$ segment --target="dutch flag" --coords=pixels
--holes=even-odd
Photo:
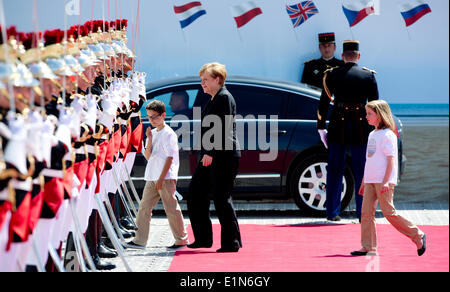
[[[179,20],[182,30],[183,29],[192,23],[201,16],[205,14],[206,14],[206,12],[202,7],[202,6],[201,2],[197,1],[193,2],[191,2],[184,5],[178,6],[174,6],[174,11],[176,15]]]
[[[418,0],[410,2],[403,4],[401,4],[400,7],[401,14],[405,21],[407,27],[413,24],[423,16],[426,14],[431,12],[429,5],[422,1]]]

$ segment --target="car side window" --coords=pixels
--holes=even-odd
[[[272,89],[240,85],[227,85],[227,88],[233,96],[235,100],[237,109],[237,114],[245,117],[248,115],[254,115],[257,119],[258,115],[265,115],[268,119],[270,115],[276,115],[280,118],[284,118],[286,109],[286,102],[287,98],[285,92]]]
[[[318,119],[317,118],[318,100],[302,95],[298,94],[294,94],[290,93],[289,96],[289,103],[287,117],[289,119],[314,120]]]
[[[145,108],[152,100],[159,100],[165,103],[166,109],[166,119],[171,119],[176,116],[178,120],[191,119],[192,117],[192,109],[197,96],[200,89],[194,88],[185,88],[179,87],[177,88],[173,88],[169,90],[165,90],[149,96],[147,101],[144,105],[141,111],[142,118],[147,116]]]

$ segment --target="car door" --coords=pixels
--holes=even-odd
[[[235,182],[235,191],[245,193],[277,193],[281,192],[281,186],[282,172],[285,155],[294,125],[285,120],[285,116],[287,103],[287,97],[285,92],[267,87],[252,85],[227,83],[227,88],[236,100],[237,114],[236,122],[237,126],[237,134],[241,149],[241,156],[239,172]]]

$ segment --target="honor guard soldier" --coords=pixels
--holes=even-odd
[[[324,90],[322,92],[318,108],[317,127],[322,140],[329,153],[328,162],[326,196],[326,208],[328,220],[339,221],[340,203],[344,171],[346,164],[346,153],[348,147],[351,151],[351,157],[355,186],[354,185],[357,217],[361,218],[362,197],[358,193],[363,175],[368,136],[371,130],[365,117],[365,104],[369,101],[379,99],[377,83],[375,77],[376,72],[366,68],[360,68],[357,64],[360,58],[359,41],[345,41],[343,45],[343,52],[342,57],[345,64],[338,68],[331,68],[325,71],[323,79]],[[330,102],[334,102],[329,121],[327,133],[326,122],[328,115]]]
[[[313,59],[304,63],[304,69],[302,78],[301,82],[314,87],[321,89],[323,88],[323,77],[324,71],[330,68],[338,67],[342,66],[344,62],[334,57],[334,54],[336,50],[335,39],[335,34],[331,32],[332,33],[322,33],[318,35],[319,43],[319,49],[322,57],[318,59]]]

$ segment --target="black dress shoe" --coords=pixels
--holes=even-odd
[[[372,251],[363,251],[357,250],[359,251],[352,251],[350,254],[354,256],[359,256],[372,255],[376,255],[376,252]]]
[[[185,245],[179,245],[173,244],[173,245],[166,248],[171,249],[176,249],[187,246]]]
[[[350,254],[354,256],[363,256],[367,255],[368,252],[366,251],[352,251]]]
[[[328,217],[327,220],[330,221],[335,221],[333,222],[341,221],[341,217],[340,216],[336,216],[332,218]]]
[[[120,219],[120,223],[126,230],[137,231],[138,229],[130,220],[128,217],[123,217],[125,218]]]
[[[422,248],[418,249],[417,251],[419,256],[421,256],[425,253],[426,249],[426,235],[424,234],[422,238],[423,244]]]
[[[186,246],[189,248],[193,248],[191,249],[200,248],[211,248],[212,246],[212,244],[204,244],[195,242]]]
[[[218,253],[223,253],[238,252],[239,250],[239,248],[237,247],[223,247],[215,251]]]
[[[108,238],[110,237],[107,237],[102,239],[104,245],[110,249],[115,251],[116,250],[113,244],[112,245],[112,241]]]
[[[102,239],[104,244],[105,244],[106,247],[114,251],[116,251],[116,249],[113,244],[110,238],[108,237]],[[124,244],[120,243],[121,244],[123,249],[126,249],[127,248]]]
[[[118,256],[117,252],[114,250],[109,249],[105,244],[101,243],[98,245],[98,249],[97,251],[100,258],[114,258]]]
[[[117,267],[113,264],[106,262],[102,260],[101,259],[97,254],[93,259],[93,261],[97,270],[111,270],[116,268]]]
[[[119,225],[119,228],[121,232],[123,237],[126,239],[135,237],[135,232],[133,231],[128,231],[123,227]]]
[[[142,245],[137,244],[132,241],[130,242],[128,242],[127,245],[129,248],[135,249],[139,249],[142,250],[146,249],[146,247]]]

